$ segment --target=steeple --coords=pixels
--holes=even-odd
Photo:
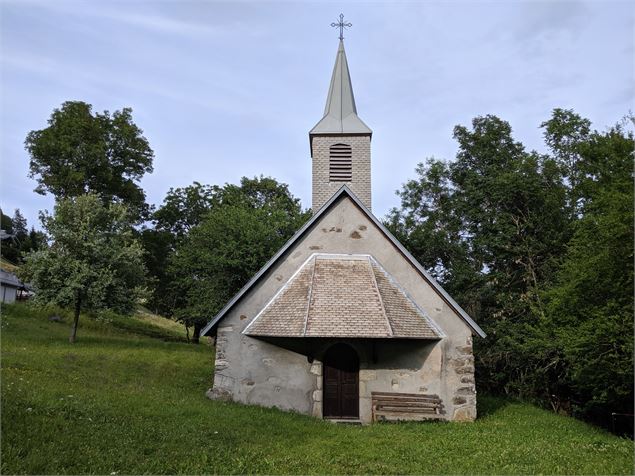
[[[330,25],[340,27],[340,40],[323,117],[309,133],[313,171],[312,184],[312,208],[315,213],[345,184],[367,208],[371,209],[371,181],[370,146],[372,131],[358,116],[342,36],[343,29],[352,25],[343,21],[343,15],[340,15],[340,22]]]
[[[371,129],[358,117],[355,102],[351,80],[345,51],[343,41],[340,40],[323,117],[310,132],[311,139],[315,134],[372,134]]]

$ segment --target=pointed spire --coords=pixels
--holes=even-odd
[[[319,134],[371,134],[372,132],[364,122],[358,117],[356,108],[352,86],[343,41],[340,40],[336,59],[329,90],[323,118],[318,123],[310,132],[310,135]]]

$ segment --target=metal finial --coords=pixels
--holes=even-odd
[[[344,22],[344,15],[341,13],[339,16],[339,22],[335,22],[331,23],[331,27],[338,27],[340,30],[339,39],[342,40],[344,39],[343,34],[344,28],[350,28],[352,25],[352,23],[348,23]]]

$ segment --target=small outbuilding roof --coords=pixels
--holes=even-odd
[[[444,335],[431,320],[371,255],[361,255],[313,254],[246,328],[244,334],[251,336],[284,337],[398,338],[419,339],[439,339]]]
[[[24,286],[22,282],[12,273],[0,269],[0,283],[5,286],[9,287],[20,288]]]

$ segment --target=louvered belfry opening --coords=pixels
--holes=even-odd
[[[352,149],[350,145],[340,143],[330,146],[329,155],[330,159],[329,164],[329,181],[334,182],[348,182],[352,181]]]

